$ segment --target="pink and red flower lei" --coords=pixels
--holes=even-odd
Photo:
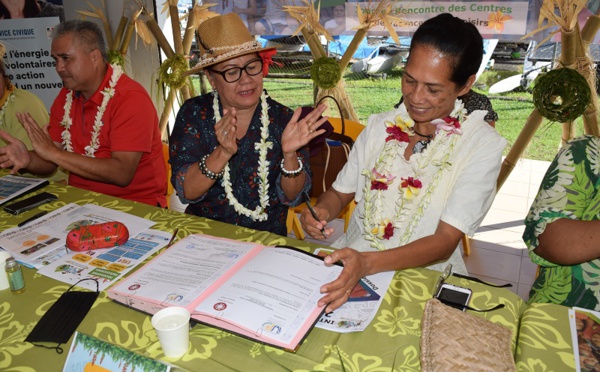
[[[395,140],[399,142],[406,142],[408,143],[410,141],[409,136],[409,134],[403,131],[400,127],[396,126],[386,127],[386,133],[391,134],[387,137],[386,138],[386,142],[388,142],[392,140]]]
[[[447,136],[451,136],[449,135],[454,134],[462,135],[461,125],[458,119],[450,116],[448,116],[442,119],[434,119],[429,123],[437,127],[436,134],[442,131],[442,130],[446,132]]]
[[[371,172],[371,185],[370,189],[373,190],[383,190],[383,191],[387,190],[389,185],[390,185],[396,177],[390,174],[386,175],[377,172],[376,168],[373,168]]]

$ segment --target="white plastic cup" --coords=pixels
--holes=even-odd
[[[188,310],[182,307],[169,307],[159,311],[152,316],[151,322],[156,331],[165,356],[175,358],[180,357],[187,352],[189,345],[189,328],[190,314]]]
[[[0,290],[4,290],[9,288],[9,283],[6,271],[5,270],[5,262],[7,258],[11,257],[11,254],[5,251],[0,251]]]

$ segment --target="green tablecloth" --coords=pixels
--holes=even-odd
[[[522,316],[516,353],[517,370],[525,372],[546,371],[558,371],[562,372],[575,371],[575,365],[572,342],[568,317],[568,307],[551,304],[530,304]]]
[[[341,334],[314,328],[296,353],[291,353],[257,343],[207,326],[197,325],[191,331],[191,346],[187,354],[175,360],[165,358],[147,315],[112,302],[102,293],[85,319],[79,327],[79,331],[144,355],[169,362],[185,370],[198,371],[240,370],[263,371],[311,371],[316,370],[339,371],[420,371],[419,350],[421,319],[425,303],[429,299],[440,273],[425,269],[412,269],[397,272],[374,320],[364,332]],[[0,371],[48,371],[61,370],[67,354],[58,355],[55,351],[32,346],[24,340],[35,324],[53,303],[70,286],[38,274],[34,270],[24,269],[27,288],[24,294],[14,295],[8,290],[0,292]],[[154,228],[169,231],[179,228],[178,238],[195,233],[202,233],[242,240],[258,242],[265,245],[286,244],[309,250],[317,247],[305,242],[201,218],[119,199],[58,184],[52,184],[43,190],[59,195],[58,201],[39,207],[51,211],[73,201],[80,205],[91,203],[126,212],[156,221]],[[474,289],[471,306],[477,308],[489,308],[499,303],[507,304],[503,309],[486,313],[474,313],[513,330],[513,351],[517,345],[519,321],[527,305],[512,292],[453,277],[448,282]],[[38,211],[34,210],[18,217],[0,211],[0,230],[12,227]],[[540,352],[532,350],[543,359],[548,356],[546,365],[552,366],[556,357],[554,350]],[[524,357],[532,349],[520,342],[519,353]]]

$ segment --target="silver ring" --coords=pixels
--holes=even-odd
[[[351,292],[351,290],[349,289],[345,291],[347,292],[346,293],[350,294]]]
[[[313,130],[309,130],[309,133],[313,133],[315,131]]]
[[[308,120],[307,121],[307,125],[310,127],[312,124],[312,122]]]
[[[228,133],[228,131],[223,131],[223,135],[226,136]]]

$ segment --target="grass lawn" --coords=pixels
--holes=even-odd
[[[375,113],[391,110],[400,98],[400,82],[401,70],[397,68],[388,73],[386,79],[376,78],[359,78],[355,75],[346,76],[347,91],[361,122],[366,123],[369,116]],[[520,133],[533,108],[531,92],[526,92],[519,88],[513,92],[489,96],[493,106],[499,117],[496,127],[499,133],[508,140],[508,145],[505,151],[506,155]],[[297,79],[265,78],[265,87],[274,99],[292,108],[313,105],[313,88],[312,81],[308,79]],[[550,161],[554,158],[561,140],[561,125],[557,123],[550,123],[545,120],[538,130],[522,157],[530,159]],[[486,71],[479,79],[476,90],[487,95],[487,89],[495,82],[516,73],[507,71]],[[577,126],[577,134],[582,133],[582,125],[580,119]]]

